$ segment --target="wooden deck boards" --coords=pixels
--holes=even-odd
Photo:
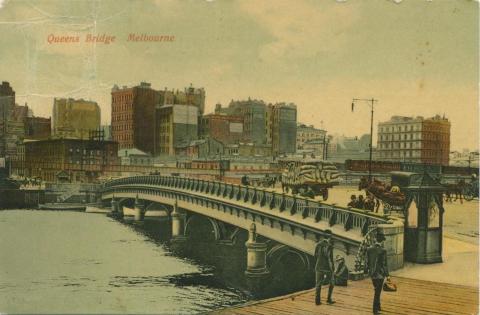
[[[458,314],[473,315],[479,314],[478,301],[479,303],[478,288],[406,278],[393,277],[394,282],[398,285],[398,292],[382,292],[382,314],[403,315],[442,315],[454,315]],[[314,314],[331,315],[341,315],[372,314],[373,287],[369,278],[361,281],[349,282],[349,287],[336,287],[334,293],[335,305],[326,304],[327,287],[322,287],[322,305],[318,306],[314,305],[314,289],[278,298],[255,302],[241,306],[224,309],[211,312],[212,315],[287,315],[291,314],[300,315]]]

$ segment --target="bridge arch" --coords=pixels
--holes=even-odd
[[[280,261],[287,255],[297,256],[296,257],[301,264],[304,270],[312,270],[311,258],[306,254],[302,252],[296,250],[286,245],[282,244],[276,244],[268,251],[267,256],[267,264],[271,266]]]
[[[185,234],[193,240],[198,240],[200,239],[205,240],[218,241],[222,239],[223,235],[225,235],[225,227],[222,222],[221,222],[209,217],[201,215],[194,214],[188,216],[186,221],[185,228]]]
[[[149,202],[149,203],[145,208],[145,212],[147,213],[150,211],[164,211],[169,216],[172,211],[172,209],[166,205],[156,202]]]
[[[268,268],[271,274],[271,279],[268,290],[269,290],[278,294],[284,294],[290,292],[304,289],[305,283],[309,286],[313,285],[314,279],[312,264],[309,255],[282,244],[275,244],[267,253],[267,262]]]
[[[125,206],[131,208],[133,208],[135,203],[135,199],[133,198],[120,198],[122,199],[118,200],[118,207],[121,207]]]

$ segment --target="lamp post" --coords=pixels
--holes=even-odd
[[[379,101],[373,98],[369,99],[363,99],[353,98],[351,106],[352,111],[353,113],[354,109],[355,102],[359,102],[361,101],[366,103],[371,106],[370,107],[371,109],[370,134],[369,155],[369,171],[368,176],[369,182],[371,182],[372,164],[372,156],[373,136],[373,122],[374,108],[374,104]]]

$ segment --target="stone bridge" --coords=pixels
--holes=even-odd
[[[128,205],[135,209],[135,220],[142,220],[148,209],[164,209],[171,218],[173,241],[183,240],[193,233],[192,221],[199,216],[206,217],[212,226],[214,240],[220,242],[234,242],[239,230],[249,231],[249,238],[246,243],[247,251],[247,275],[258,276],[268,273],[269,260],[279,256],[286,251],[294,252],[304,261],[307,268],[311,268],[315,245],[324,236],[327,229],[333,231],[334,253],[344,255],[350,270],[354,270],[355,258],[367,233],[373,229],[382,230],[386,237],[385,246],[388,253],[389,270],[394,270],[403,267],[403,223],[398,219],[365,211],[327,204],[301,197],[278,193],[268,189],[191,178],[150,175],[121,178],[105,183],[102,193],[102,202],[111,202],[113,212],[123,217],[123,206]],[[267,249],[264,239],[276,241],[277,245]]]

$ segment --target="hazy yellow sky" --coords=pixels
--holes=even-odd
[[[478,2],[465,0],[399,1],[382,0],[226,1],[183,0],[179,1],[0,1],[0,80],[10,81],[17,93],[17,103],[27,102],[38,116],[50,116],[54,97],[81,97],[97,101],[102,109],[102,122],[110,122],[110,88],[115,84],[132,85],[142,81],[151,82],[154,88],[182,88],[190,84],[207,89],[207,112],[212,111],[216,102],[226,104],[232,99],[256,98],[271,102],[293,102],[297,104],[299,121],[324,127],[331,133],[358,135],[369,132],[369,108],[360,104],[355,114],[350,111],[351,98],[379,98],[374,122],[387,120],[392,115],[446,115],[452,122],[451,149],[478,148]],[[176,36],[174,42],[127,42],[129,33]],[[116,36],[115,42],[108,45],[84,43],[87,34]],[[80,43],[48,43],[48,35],[61,36],[79,36]]]

